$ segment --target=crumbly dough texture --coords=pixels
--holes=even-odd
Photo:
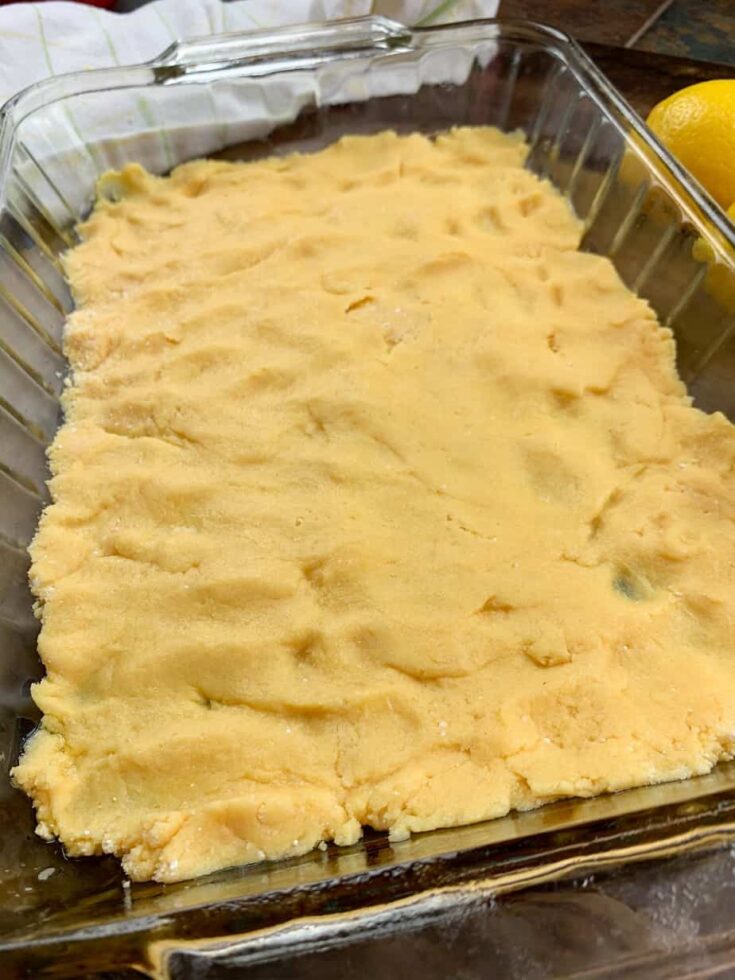
[[[702,773],[732,754],[735,737],[734,563],[735,559],[735,430],[725,418],[694,409],[675,370],[673,337],[621,282],[608,259],[578,251],[582,226],[553,188],[523,169],[524,143],[489,128],[461,128],[437,137],[345,137],[321,152],[246,163],[194,162],[158,179],[134,165],[103,179],[99,200],[66,264],[79,307],[68,320],[65,347],[75,375],[65,399],[67,417],[50,450],[52,498],[32,547],[32,582],[43,624],[38,646],[48,673],[33,693],[45,716],[14,774],[36,803],[39,834],[59,837],[70,854],[115,853],[134,879],[173,881],[239,863],[299,854],[324,841],[355,842],[364,825],[406,833],[482,820],[568,796],[584,796]]]

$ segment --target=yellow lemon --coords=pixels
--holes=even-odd
[[[647,121],[652,130],[674,155],[709,192],[722,207],[726,208],[735,202],[735,78],[701,82],[675,93],[654,107]]]
[[[700,237],[694,243],[692,249],[692,255],[699,262],[706,263],[708,267],[706,271],[704,282],[705,289],[723,308],[729,312],[735,311],[735,271],[732,264],[721,261],[710,242]],[[735,203],[727,211],[728,216],[735,224]]]

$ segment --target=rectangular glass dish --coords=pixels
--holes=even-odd
[[[147,65],[79,73],[42,82],[10,101],[0,114],[0,748],[3,770],[0,780],[0,963],[32,976],[75,975],[128,968],[162,976],[217,975],[212,959],[245,967],[298,941],[337,943],[381,906],[387,922],[421,917],[432,903],[463,905],[481,886],[497,894],[587,868],[717,843],[732,836],[735,825],[735,764],[722,765],[709,776],[587,800],[575,800],[473,826],[430,832],[396,844],[375,833],[351,848],[336,848],[276,864],[244,867],[179,885],[129,884],[112,858],[66,860],[60,849],[35,838],[31,802],[11,785],[7,774],[38,717],[28,691],[40,674],[25,552],[46,497],[46,448],[57,428],[65,368],[62,346],[64,316],[73,308],[58,257],[75,242],[74,226],[90,210],[99,174],[133,160],[160,174],[185,160],[208,155],[242,159],[320,148],[346,133],[440,131],[458,124],[492,125],[526,134],[530,149],[527,166],[559,187],[586,226],[582,249],[609,256],[628,286],[648,301],[677,337],[679,369],[699,407],[735,418],[735,229],[697,184],[676,164],[577,46],[558,31],[530,24],[486,21],[412,30],[380,17],[181,43]]]

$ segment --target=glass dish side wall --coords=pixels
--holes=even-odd
[[[528,25],[485,22],[412,32],[390,21],[371,19],[338,27],[319,27],[182,45],[149,66],[90,73],[52,81],[19,98],[4,115],[0,145],[2,211],[0,215],[0,746],[7,769],[15,763],[21,741],[36,721],[28,683],[39,674],[25,551],[46,495],[45,449],[57,425],[65,365],[61,349],[64,316],[72,307],[59,258],[75,239],[74,225],[90,208],[98,175],[134,160],[161,174],[186,159],[209,154],[239,159],[318,148],[345,134],[391,129],[432,133],[463,123],[523,131],[529,143],[528,166],[560,188],[585,223],[584,248],[611,257],[625,282],[646,299],[677,335],[680,369],[701,407],[733,414],[735,363],[732,340],[734,299],[731,228],[706,196],[661,152],[613,90],[568,40],[553,31]],[[85,926],[114,932],[124,920],[228,902],[367,871],[375,845],[305,858],[275,869],[242,869],[175,889],[136,885],[131,909],[116,862],[106,859],[65,862],[58,850],[33,838],[30,804],[4,777],[0,781],[0,820],[13,829],[2,842],[0,931],[15,948]],[[393,848],[382,860],[403,869],[451,851],[471,853],[477,847],[646,811],[685,799],[719,797],[735,786],[732,771],[725,766],[710,778],[562,805],[476,827],[427,834]]]

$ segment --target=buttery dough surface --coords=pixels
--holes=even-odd
[[[490,818],[568,795],[583,796],[706,772],[735,745],[735,430],[725,418],[693,409],[674,367],[674,341],[644,303],[624,287],[607,259],[577,251],[582,227],[557,192],[522,168],[525,145],[490,128],[464,128],[437,137],[351,136],[318,153],[242,164],[195,162],[157,179],[135,166],[103,179],[100,198],[66,264],[79,307],[67,323],[66,348],[75,376],[66,396],[67,420],[51,447],[52,497],[32,547],[32,583],[42,619],[39,647],[48,675],[33,691],[45,718],[14,774],[36,803],[40,834],[59,837],[71,854],[116,853],[132,878],[172,881],[234,864],[303,853],[322,841],[355,842],[364,824],[401,834]]]

